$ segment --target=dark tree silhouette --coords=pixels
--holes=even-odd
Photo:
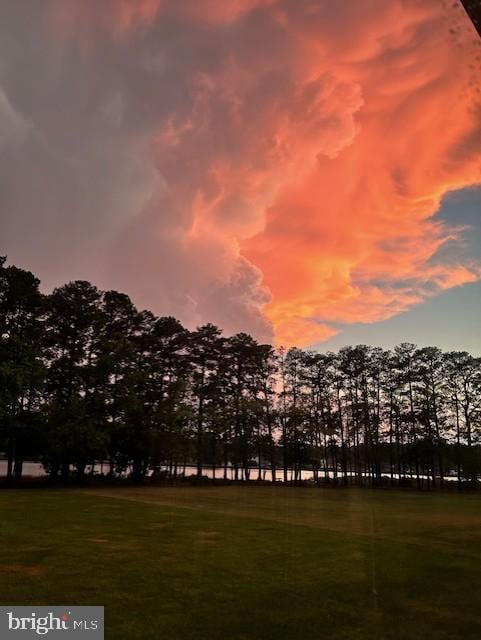
[[[238,481],[267,480],[300,483],[308,476],[315,482],[366,485],[413,485],[419,488],[444,487],[449,479],[475,487],[481,475],[481,359],[464,352],[443,353],[440,349],[403,343],[391,351],[360,345],[325,354],[293,348],[286,350],[259,343],[243,332],[226,338],[218,327],[208,324],[190,332],[173,317],[158,318],[149,311],[138,311],[127,295],[114,291],[103,292],[85,281],[69,282],[46,297],[39,292],[39,282],[32,273],[9,265],[0,258],[0,451],[6,462],[6,475],[10,482],[21,477],[24,459],[41,460],[51,479],[103,472],[140,481],[147,476],[176,478],[188,475]]]
[[[31,273],[13,266],[5,267],[5,258],[0,257],[0,427],[7,459],[7,478],[21,477],[23,460],[40,444],[41,435],[38,420],[45,373],[42,349],[42,298],[39,292],[39,280]]]

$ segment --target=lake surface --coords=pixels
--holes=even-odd
[[[45,477],[46,473],[41,463],[29,461],[23,463],[23,477]],[[224,479],[224,467],[216,468],[214,473],[213,467],[203,467],[203,475],[209,478]],[[177,468],[177,477],[186,477],[198,475],[196,466],[187,466]],[[109,463],[98,463],[94,465],[93,473],[98,474],[108,474],[109,470]],[[260,479],[264,481],[272,481],[272,474],[270,468],[262,468]],[[313,470],[303,469],[300,474],[303,481],[313,480]],[[7,470],[7,460],[0,460],[0,477],[6,476]],[[250,470],[250,480],[259,480],[259,475],[258,468],[252,467]],[[276,469],[276,481],[284,482],[284,474],[283,469]],[[227,480],[236,480],[234,468],[230,467],[227,470]],[[288,469],[288,481],[294,481],[294,469]],[[242,469],[238,469],[237,480],[245,480],[244,474]],[[446,476],[445,480],[457,481],[457,478],[453,476]],[[318,478],[324,478],[326,474],[322,471],[318,471]],[[329,478],[335,478],[333,471],[329,471]],[[415,475],[406,474],[407,478],[415,479]],[[391,473],[383,473],[382,477],[390,477]],[[91,472],[91,466],[86,469],[87,474]],[[398,480],[398,475],[394,473],[393,477]],[[163,467],[162,470],[167,471],[168,467]],[[420,475],[421,480],[427,477]],[[355,474],[348,473],[349,476],[354,476]],[[342,476],[338,471],[338,477]],[[362,475],[366,477],[367,473]]]

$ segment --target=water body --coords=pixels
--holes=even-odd
[[[43,477],[47,475],[41,463],[29,461],[23,463],[23,477]],[[209,478],[224,479],[224,468],[217,467],[214,472],[213,467],[204,467],[202,472],[204,476]],[[197,476],[197,467],[188,465],[184,467],[178,467],[177,472],[178,477]],[[108,463],[95,463],[93,470],[93,474],[106,475],[109,473],[110,467]],[[261,476],[261,480],[266,480],[271,481],[272,474],[270,469],[262,469]],[[7,470],[7,460],[0,460],[0,477],[6,476]],[[301,473],[301,480],[309,480],[313,478],[313,471],[303,470]],[[250,468],[250,480],[259,480],[258,468]],[[227,479],[231,480],[235,480],[235,471],[231,466],[227,470]],[[279,468],[276,472],[276,481],[283,481],[283,470]],[[239,468],[237,477],[240,481],[245,479],[243,470]],[[294,480],[294,470],[289,470],[288,480]],[[92,472],[92,467],[87,467],[86,472],[87,475]],[[162,467],[162,471],[168,471],[168,467]],[[128,475],[129,471],[124,475]]]
[[[23,465],[23,477],[31,477],[35,478],[44,477],[47,475],[41,463],[30,461],[26,461]],[[257,467],[252,467],[250,470],[249,480],[253,480],[272,481],[272,474],[270,468],[263,468],[259,479],[259,471]],[[223,467],[217,467],[214,472],[213,467],[203,467],[203,476],[220,480],[225,479]],[[197,467],[188,465],[184,467],[178,467],[177,472],[177,477],[188,477],[197,475]],[[106,475],[109,473],[109,463],[95,463],[93,470],[93,474]],[[314,481],[314,475],[312,470],[303,469],[300,473],[300,479],[303,481]],[[6,476],[7,470],[7,460],[0,460],[0,477]],[[227,467],[227,480],[236,480],[234,467]],[[280,482],[284,482],[284,473],[283,469],[276,469],[276,481]],[[288,469],[288,483],[295,480],[294,469]],[[239,467],[237,477],[238,480],[246,480],[243,471]],[[444,479],[448,481],[457,481],[457,477],[453,476],[446,476]],[[326,474],[322,471],[318,471],[318,478],[326,478]],[[414,474],[404,476],[415,481],[416,477]],[[86,473],[87,475],[92,472],[92,468],[87,466]],[[329,477],[334,479],[335,475],[333,471],[329,471]],[[391,473],[383,473],[382,477],[391,477]],[[168,471],[168,467],[163,467],[161,471]],[[427,476],[420,476],[420,479],[426,480]],[[398,479],[399,475],[393,474],[394,479]],[[340,479],[341,475],[339,471],[336,476]],[[348,473],[348,476],[355,476],[355,474]],[[125,476],[129,474],[129,470],[126,471]],[[367,478],[367,473],[362,475]]]

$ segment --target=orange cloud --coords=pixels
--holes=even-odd
[[[274,318],[276,330],[275,336],[276,342],[279,346],[290,346],[307,347],[315,343],[321,342],[330,338],[337,334],[338,330],[324,323],[317,322],[313,319],[296,316],[294,310],[289,310],[283,318],[282,313]]]
[[[177,270],[176,289],[168,278],[149,296],[168,305],[179,299],[188,301],[178,313],[186,323],[215,320],[232,330],[268,331],[269,323],[279,344],[309,344],[335,334],[333,323],[373,322],[385,319],[444,289],[480,279],[480,265],[442,261],[437,252],[461,233],[445,226],[434,217],[446,192],[481,183],[481,107],[479,97],[479,45],[474,30],[459,6],[434,0],[219,0],[123,0],[59,0],[52,5],[61,33],[87,46],[94,56],[103,54],[106,38],[128,68],[135,62],[135,107],[148,121],[144,147],[149,149],[161,184],[135,222],[144,230],[138,242],[144,272]],[[121,101],[129,103],[126,89]]]
[[[261,269],[273,299],[264,309],[276,328],[282,325],[282,335],[290,334],[293,344],[304,339],[302,328],[297,335],[294,328],[299,326],[299,315],[309,321],[368,322],[382,320],[402,311],[438,290],[474,281],[481,276],[479,265],[435,264],[436,251],[457,234],[433,220],[444,193],[481,182],[481,146],[477,145],[481,127],[481,110],[477,107],[472,61],[478,46],[449,37],[450,15],[434,3],[395,3],[391,6],[404,9],[404,28],[394,19],[397,12],[392,10],[390,20],[380,23],[384,32],[381,41],[364,28],[366,55],[358,34],[352,61],[347,48],[340,60],[336,53],[337,42],[330,43],[331,51],[324,51],[331,69],[361,86],[364,105],[355,118],[360,131],[350,145],[334,158],[319,157],[317,165],[299,184],[281,190],[268,212],[264,231],[242,244],[242,253]],[[422,4],[424,12],[410,20],[409,5],[416,9]],[[286,330],[289,316],[293,318],[293,331]],[[318,39],[326,48],[321,31]]]

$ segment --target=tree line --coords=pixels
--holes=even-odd
[[[85,477],[101,462],[106,474],[140,480],[146,476],[181,477],[189,473],[202,477],[208,468],[213,479],[302,481],[308,471],[314,482],[367,485],[413,484],[419,488],[444,485],[448,477],[474,486],[481,475],[481,359],[464,352],[443,352],[435,347],[419,348],[407,342],[389,350],[360,345],[341,349],[338,353],[321,353],[298,349],[275,349],[269,344],[260,344],[244,332],[226,338],[212,323],[188,332],[174,317],[157,317],[149,311],[138,311],[128,296],[116,291],[102,291],[87,281],[70,282],[45,295],[39,291],[39,281],[32,273],[8,264],[0,257],[0,449],[9,479],[21,479],[24,460],[40,460],[51,478]]]

